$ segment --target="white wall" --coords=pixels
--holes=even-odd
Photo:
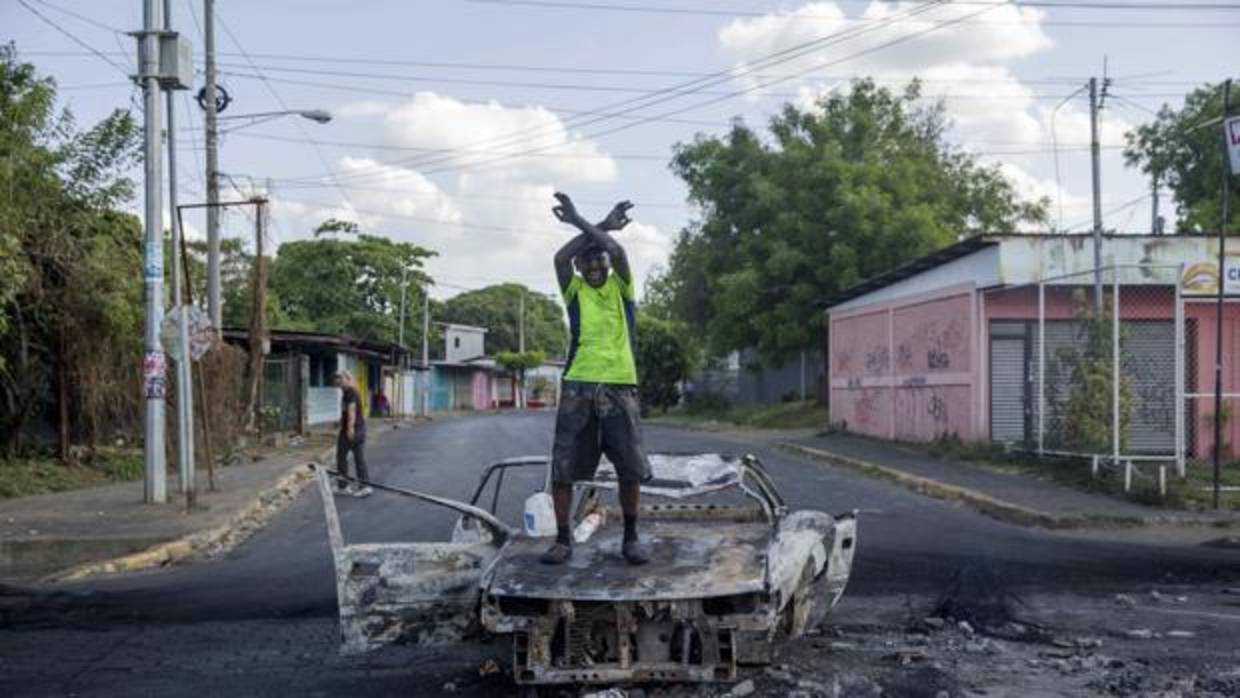
[[[486,330],[478,328],[470,328],[450,325],[445,328],[445,359],[449,362],[459,362],[485,355],[484,343]]]
[[[307,391],[306,403],[308,425],[316,425],[329,423],[337,421],[339,417],[341,394],[340,389],[335,387],[309,387]]]

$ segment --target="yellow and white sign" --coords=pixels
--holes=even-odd
[[[1217,295],[1219,288],[1219,279],[1217,259],[1209,261],[1203,261],[1191,264],[1185,268],[1181,281],[1182,293],[1186,295]],[[1229,295],[1240,295],[1240,253],[1229,252],[1224,256],[1224,294]]]

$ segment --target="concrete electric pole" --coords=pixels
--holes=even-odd
[[[220,261],[220,241],[219,194],[218,137],[214,17],[214,0],[203,0],[203,21],[205,64],[205,81],[202,105],[205,111],[206,185],[207,202],[206,217],[208,250],[207,255],[207,305],[209,318],[218,336],[222,336],[222,315]]]
[[[164,297],[163,280],[162,202],[159,54],[160,11],[159,0],[144,0],[143,29],[138,35],[140,47],[139,76],[144,96],[144,174],[145,188],[144,227],[144,271],[145,317],[143,377],[145,402],[144,433],[144,500],[148,503],[162,503],[166,501],[165,421],[166,359],[160,340]]]

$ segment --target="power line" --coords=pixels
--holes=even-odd
[[[494,80],[376,73],[305,68],[289,68],[269,65],[262,68],[266,73],[287,73],[370,79],[402,82],[456,84],[523,89],[633,93],[647,94],[651,91],[648,87],[569,83],[523,82],[507,80]],[[990,99],[1058,99],[1063,95],[1055,94],[1023,93],[1003,94],[961,94],[927,95],[935,97]],[[1024,84],[1035,84],[1017,79],[949,79],[923,80],[914,76],[907,81],[916,80],[929,83],[945,83],[1010,84],[1017,82]],[[826,76],[806,75],[801,79],[834,80],[851,80],[856,76]],[[687,89],[670,94],[686,94],[717,95],[725,92]],[[793,93],[761,93],[756,96],[786,98],[794,98],[800,95]],[[265,75],[249,75],[244,73],[226,72],[230,76],[247,78],[266,79]],[[1182,96],[1178,93],[1139,95],[1146,98],[1165,98]],[[776,76],[757,74],[752,79],[778,79],[785,76]],[[902,82],[896,78],[881,78],[874,81],[881,83]],[[237,64],[222,63],[222,67],[244,67]],[[1065,84],[1067,80],[1059,80],[1049,84]]]
[[[61,6],[45,0],[32,0],[64,15],[71,17],[100,29],[120,35],[127,35],[127,32],[117,27],[109,25]]]
[[[598,116],[602,112],[619,109],[621,114],[627,114],[677,98],[684,95],[671,93],[680,93],[689,88],[703,89],[733,79],[739,75],[751,74],[771,66],[787,62],[818,50],[874,31],[882,26],[876,25],[860,29],[839,31],[786,48],[758,59],[740,70],[725,70],[710,74],[706,77],[692,80],[655,91],[643,96],[626,99],[585,113],[582,117],[589,117],[583,123],[574,118],[566,120],[562,127],[566,130],[569,126],[580,128],[611,119],[615,116]],[[545,126],[519,129],[506,135],[487,139],[466,145],[466,147],[511,144],[515,145],[525,138],[534,138],[540,135],[559,135],[562,126],[557,124],[550,134]],[[927,2],[920,5],[894,14],[888,20],[924,13],[941,5],[937,2]],[[444,162],[444,158],[418,159],[414,158],[405,162],[417,162],[417,166]],[[635,126],[647,123],[650,118],[658,119],[678,115],[676,112],[653,117],[645,116],[631,125]]]
[[[913,32],[852,53],[843,57],[812,66],[806,70],[776,79],[760,83],[754,86],[653,116],[652,118],[660,118],[677,115],[735,97],[750,93],[813,71],[829,67],[894,46],[944,28],[957,24],[966,19],[989,12],[994,7],[989,7],[951,19],[940,21],[930,27]],[[588,135],[589,138],[596,138],[632,128],[644,122],[637,122],[616,126]],[[457,170],[489,164],[485,162],[467,166],[449,166],[431,170],[423,174],[428,175],[451,170]],[[923,5],[910,11],[920,9],[927,10],[940,5],[936,3],[929,6]],[[491,161],[492,163],[509,159],[520,154],[513,154]]]
[[[982,6],[994,8],[1007,6],[1070,9],[1109,10],[1126,10],[1225,11],[1240,10],[1240,3],[1196,2],[1093,2],[1078,0],[1010,0],[946,0],[944,4],[968,6]],[[683,7],[644,5],[624,5],[612,3],[559,0],[467,0],[477,4],[520,6],[554,9],[597,10],[642,13],[701,15],[708,16],[749,16],[753,17],[782,16],[774,13],[695,7]],[[829,15],[811,16],[806,18],[840,19]],[[871,0],[849,0],[858,3]],[[781,15],[792,17],[803,17],[794,15]]]
[[[95,48],[37,10],[28,3],[27,0],[17,0],[23,7],[47,24],[72,41],[107,63],[127,77],[129,77],[129,71],[124,67],[114,61],[102,52]]]
[[[247,61],[259,76],[264,74],[254,63],[222,17],[217,9],[215,19],[225,31],[238,50],[245,56]],[[330,172],[331,168],[318,144],[306,131],[301,122],[297,120],[296,125],[308,142],[312,145],[321,164]],[[263,83],[284,111],[290,111],[286,103],[272,85],[264,79]],[[353,206],[344,187],[336,186],[342,198],[348,205]]]

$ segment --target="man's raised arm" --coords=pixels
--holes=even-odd
[[[553,213],[561,221],[576,227],[583,232],[564,246],[556,255],[556,268],[561,287],[565,288],[572,275],[571,260],[578,253],[592,244],[600,247],[607,252],[614,269],[626,283],[632,283],[632,275],[625,250],[608,232],[614,230],[620,230],[630,222],[626,212],[634,205],[627,201],[618,202],[605,219],[596,225],[591,223],[581,216],[568,196],[562,193],[556,193],[555,198],[559,201],[559,205],[553,208]],[[584,238],[584,243],[577,243]]]

